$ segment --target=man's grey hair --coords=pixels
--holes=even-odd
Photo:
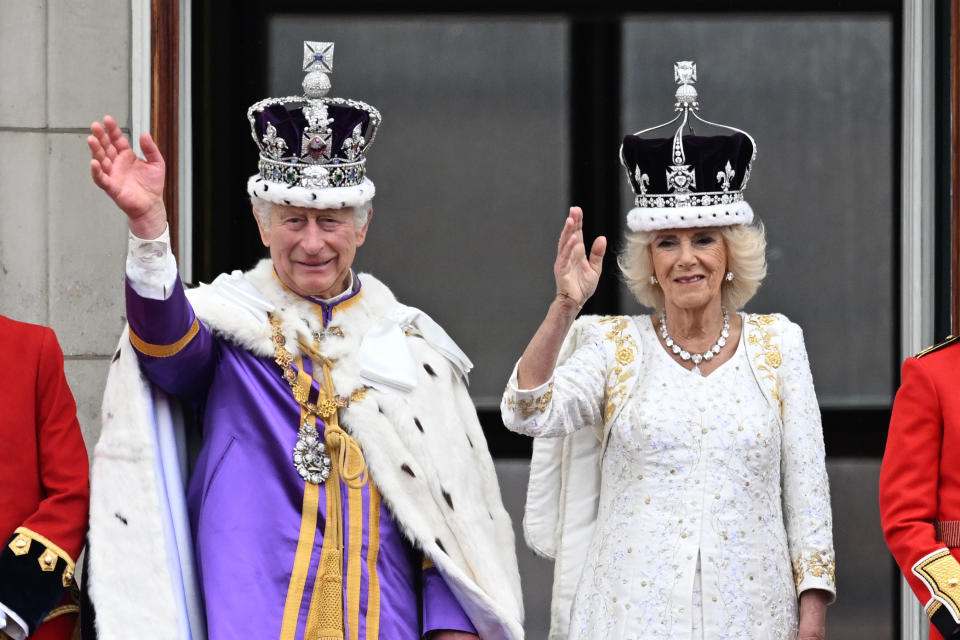
[[[250,200],[253,212],[264,227],[269,227],[270,217],[272,211],[274,207],[285,207],[256,196],[251,196]],[[368,200],[363,204],[353,207],[354,223],[357,229],[362,228],[367,222],[372,211],[372,200]]]

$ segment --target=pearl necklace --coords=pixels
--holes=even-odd
[[[702,353],[691,353],[684,349],[671,338],[667,330],[666,317],[665,310],[661,312],[660,323],[660,334],[663,339],[665,344],[674,354],[679,356],[681,360],[686,361],[691,360],[695,365],[691,372],[699,375],[703,375],[698,366],[704,360],[708,361],[720,353],[721,349],[725,346],[726,340],[729,336],[729,331],[730,325],[727,310],[723,307],[723,322],[720,335],[715,344]]]

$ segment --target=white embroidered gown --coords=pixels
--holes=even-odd
[[[646,639],[680,640],[721,639],[790,640],[796,639],[798,586],[833,589],[831,514],[818,409],[812,385],[786,385],[782,393],[794,393],[796,415],[789,421],[790,433],[784,436],[775,410],[765,398],[750,368],[743,337],[733,357],[705,378],[682,367],[660,345],[649,316],[637,320],[643,356],[636,374],[641,378],[612,427],[602,465],[597,523],[571,610],[569,638],[581,640]],[[591,410],[582,405],[604,395],[604,335],[594,330],[545,386],[550,388],[538,427],[539,435],[560,435],[571,432]],[[804,367],[806,375],[783,377],[810,381],[805,351],[802,358],[785,358],[783,366]],[[806,581],[808,568],[819,574]],[[516,388],[515,372],[507,393]]]

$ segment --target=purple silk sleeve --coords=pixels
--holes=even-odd
[[[191,332],[196,316],[186,297],[179,276],[170,295],[166,300],[149,299],[138,295],[128,281],[126,285],[126,310],[131,333],[150,351],[164,355],[151,355],[135,348],[142,369],[150,381],[168,393],[190,400],[200,400],[205,396],[213,375],[218,357],[217,344],[207,328],[198,322],[198,331],[175,352],[169,347],[182,340]]]
[[[423,632],[425,637],[432,631],[447,630],[468,632],[476,634],[475,628],[435,567],[431,567],[423,571],[422,594],[423,592],[422,605]]]

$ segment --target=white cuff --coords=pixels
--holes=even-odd
[[[27,636],[27,625],[22,619],[0,602],[0,629],[13,640],[24,640]]]
[[[552,399],[554,382],[553,373],[549,379],[542,384],[531,389],[520,389],[517,380],[519,360],[513,370],[504,393],[501,404],[501,411],[505,422],[513,422],[518,416],[521,421],[525,422],[534,417],[534,423],[539,422],[539,417],[546,412]]]
[[[129,283],[136,293],[142,297],[157,300],[166,300],[172,291],[178,276],[176,261],[170,247],[169,226],[158,238],[151,240],[144,240],[129,232],[128,237],[128,252],[126,264],[126,275]]]
[[[518,377],[518,371],[520,360],[517,360],[507,384],[507,390],[515,395],[524,395],[537,396],[541,395],[551,387],[555,376],[551,374],[550,378],[539,386],[528,389],[523,389],[519,388]]]

